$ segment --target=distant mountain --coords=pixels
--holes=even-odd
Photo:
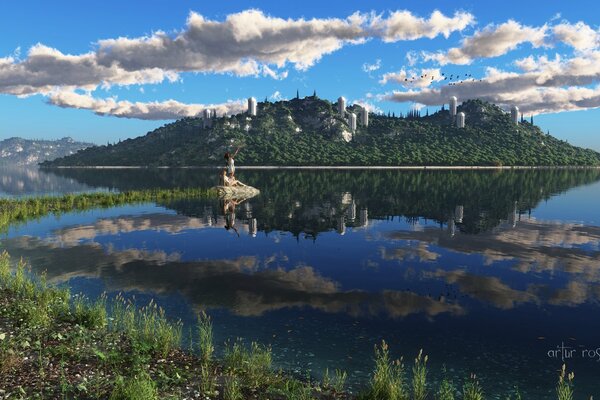
[[[457,108],[466,114],[466,128],[459,128],[454,125],[447,109],[423,116],[418,112],[412,112],[405,116],[385,115],[370,113],[368,127],[362,126],[359,119],[357,130],[352,134],[348,122],[349,118],[340,116],[334,103],[311,96],[303,99],[258,103],[258,116],[242,114],[211,119],[210,126],[204,126],[201,118],[186,118],[163,126],[141,137],[113,144],[85,149],[73,155],[43,164],[47,166],[116,166],[120,165],[171,166],[221,165],[225,151],[243,147],[236,159],[237,165],[514,165],[600,165],[600,153],[574,146],[544,133],[528,120],[515,125],[508,115],[495,105],[479,100],[468,100]],[[359,115],[361,110],[359,106],[350,106],[347,111]]]
[[[74,141],[71,137],[67,137],[57,140],[32,140],[15,137],[0,141],[0,165],[20,166],[31,165],[35,165],[44,161],[50,161],[60,157],[70,156],[80,150],[94,146],[94,144]]]

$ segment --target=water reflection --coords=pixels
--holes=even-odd
[[[384,290],[378,293],[371,293],[361,290],[342,290],[337,282],[321,275],[311,266],[298,266],[288,270],[278,267],[268,267],[269,262],[261,263],[259,258],[250,256],[228,259],[185,262],[179,260],[179,254],[168,254],[162,251],[148,251],[137,249],[117,250],[94,243],[70,246],[63,242],[59,243],[27,237],[5,240],[4,246],[12,255],[28,259],[39,273],[48,265],[61,266],[47,270],[48,280],[52,282],[64,282],[75,277],[99,278],[105,281],[110,291],[131,291],[155,293],[181,293],[196,309],[225,308],[239,316],[259,316],[268,311],[300,307],[308,307],[329,313],[346,313],[354,317],[386,315],[392,317],[403,317],[413,314],[437,315],[441,313],[461,314],[465,311],[458,304],[421,295],[408,291]],[[277,261],[277,255],[270,262]]]
[[[71,177],[65,177],[50,173],[43,172],[36,168],[0,167],[0,197],[7,196],[15,196],[58,193],[69,192],[78,192],[89,191],[94,188]]]
[[[45,270],[53,282],[92,282],[111,292],[121,291],[168,299],[171,309],[209,309],[215,318],[215,325],[228,333],[265,340],[294,367],[320,365],[348,369],[352,378],[362,379],[370,372],[372,345],[384,337],[410,356],[424,346],[439,362],[455,366],[458,375],[476,371],[509,388],[515,383],[536,398],[543,397],[556,366],[543,357],[548,345],[537,338],[575,338],[581,343],[594,345],[600,324],[588,316],[597,314],[600,297],[600,222],[582,202],[600,194],[600,170],[552,170],[485,172],[376,171],[239,171],[240,179],[262,190],[259,197],[226,201],[185,199],[158,205],[151,204],[75,214],[28,223],[6,234],[0,245],[17,257],[25,257],[37,271]],[[149,187],[210,186],[213,172],[198,170],[141,170],[107,171],[62,170],[47,173],[63,179],[73,179],[80,185],[121,190]],[[585,365],[576,370],[585,394],[595,387],[594,366]]]

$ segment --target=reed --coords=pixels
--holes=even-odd
[[[203,311],[198,315],[198,329],[199,339],[198,344],[202,362],[207,364],[211,362],[214,353],[213,334],[212,322],[209,316]]]
[[[567,373],[565,364],[563,364],[561,371],[559,375],[559,380],[556,388],[557,398],[559,400],[572,400],[574,391],[573,388],[574,372]]]
[[[413,375],[412,378],[413,400],[425,400],[427,397],[427,365],[428,357],[426,354],[423,358],[423,350],[421,349],[419,353],[414,362],[412,370]]]

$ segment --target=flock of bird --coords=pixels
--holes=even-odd
[[[472,74],[464,74],[464,78],[461,74],[451,74],[447,77],[444,72],[440,76],[444,78],[439,80],[449,81],[448,85],[453,86],[461,84],[468,82],[474,82],[478,81],[482,83],[483,79],[477,79],[472,77]],[[410,79],[407,76],[403,81],[412,83],[418,80],[419,76],[412,76]],[[420,75],[420,80],[428,79],[428,74]],[[431,81],[434,81],[437,77],[434,75],[430,75]]]

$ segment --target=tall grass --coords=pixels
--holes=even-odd
[[[483,390],[475,374],[471,374],[470,379],[463,384],[462,394],[464,400],[484,400],[484,395]]]
[[[175,188],[173,189],[155,189],[123,192],[119,193],[98,193],[66,194],[62,196],[50,196],[13,199],[0,199],[0,232],[6,231],[11,224],[23,222],[51,214],[58,215],[76,210],[86,210],[94,208],[107,208],[127,204],[147,202],[163,202],[186,198],[203,198],[216,197],[216,191],[211,189],[189,188]]]
[[[557,398],[559,400],[572,400],[574,391],[573,388],[574,372],[566,373],[566,364],[563,364],[561,371],[559,375],[559,381],[556,388]]]
[[[375,369],[371,379],[369,390],[360,397],[366,400],[406,400],[410,398],[406,387],[405,372],[402,359],[394,360],[390,360],[389,348],[386,342],[383,340],[380,346],[375,346]]]
[[[435,400],[454,400],[455,398],[456,388],[451,380],[447,376],[445,365],[442,370],[443,376],[442,380],[439,385],[438,389],[435,395]]]
[[[108,400],[158,400],[159,398],[156,385],[148,374],[143,372],[129,378],[125,378],[120,376],[116,377],[114,388]]]
[[[182,338],[182,331],[183,325],[181,321],[172,322],[166,316],[164,310],[151,300],[148,305],[138,309],[133,302],[127,300],[120,294],[115,297],[112,303],[112,322],[110,326],[112,330],[125,332],[131,339],[151,349],[165,358],[171,351],[180,347]]]
[[[214,351],[213,336],[213,332],[212,323],[210,318],[203,310],[198,317],[198,332],[199,338],[198,344],[202,362],[207,364],[211,362],[213,355]]]
[[[227,343],[225,347],[224,366],[228,372],[242,376],[247,385],[254,388],[258,387],[262,384],[266,384],[273,380],[272,361],[272,355],[271,348],[252,341],[249,349],[240,338],[233,343]]]
[[[427,397],[427,365],[428,357],[426,354],[423,358],[423,352],[424,351],[420,350],[418,355],[415,360],[412,370],[413,374],[412,378],[413,398],[415,400],[425,400]]]

